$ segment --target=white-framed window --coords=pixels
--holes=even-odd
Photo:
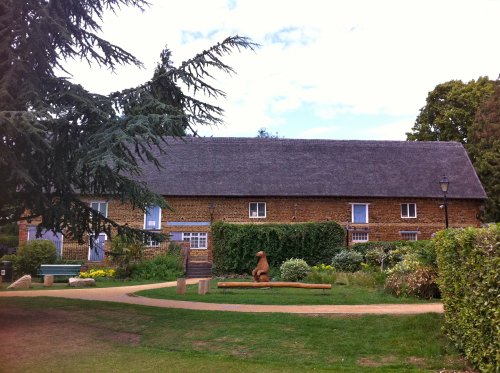
[[[190,243],[191,250],[192,249],[207,249],[207,233],[199,232],[183,232],[182,237],[183,241],[191,242]]]
[[[160,247],[160,242],[156,240],[155,240],[150,236],[148,236],[144,238],[144,245],[147,247]]]
[[[353,203],[352,206],[352,223],[362,224],[364,223],[368,223],[368,204],[363,204]]]
[[[252,218],[266,218],[266,203],[264,202],[250,202],[249,205],[249,217]]]
[[[368,232],[352,232],[352,242],[366,242],[370,239],[369,238]]]
[[[94,210],[99,212],[102,215],[107,218],[108,214],[108,203],[106,202],[98,201],[94,201],[90,203],[90,207]]]
[[[161,228],[161,208],[158,206],[153,206],[146,209],[146,213],[144,215],[144,229],[147,230],[160,230]]]
[[[403,231],[401,232],[400,232],[402,239],[402,240],[411,241],[417,241],[418,239],[418,232],[416,231]]]
[[[417,216],[416,208],[416,204],[414,203],[405,203],[401,204],[401,218],[416,218]]]

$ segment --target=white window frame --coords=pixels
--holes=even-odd
[[[367,232],[357,232],[353,231],[352,234],[352,242],[368,242],[369,240],[369,233]]]
[[[417,218],[417,208],[416,203],[402,203],[400,206],[401,218],[406,219],[413,219]],[[415,214],[414,216],[410,216],[410,210],[409,205],[414,205],[414,210]],[[406,209],[407,215],[403,215],[403,205],[406,205]]]
[[[91,202],[90,203],[90,207],[95,211],[100,212],[106,219],[108,216],[108,202],[106,201],[93,201]],[[105,206],[105,214],[104,214],[99,210],[101,206],[101,204],[104,204]],[[97,210],[92,207],[93,204],[98,204],[98,208]]]
[[[403,231],[405,232],[400,232],[400,234],[402,238],[402,240],[409,241],[418,241],[418,231]]]
[[[353,224],[368,224],[369,222],[369,203],[351,203],[351,220]],[[354,222],[354,206],[358,206],[356,205],[362,205],[366,207],[365,220],[366,221],[362,223],[356,222]]]
[[[208,247],[208,234],[205,232],[183,232],[182,235],[182,240],[185,241],[190,242],[190,248],[193,249],[207,249]],[[191,239],[194,237],[197,237],[197,247],[193,247],[193,243]],[[204,246],[200,246],[200,238],[204,238]]]
[[[149,236],[144,238],[144,245],[147,247],[156,248],[161,246],[161,243],[158,241],[151,238],[153,237]]]
[[[147,224],[148,223],[147,218],[148,214],[146,212],[144,215],[144,225],[143,223],[144,230],[161,230],[162,212],[162,211],[161,207],[157,206],[153,206],[150,208],[153,208],[158,207],[159,211],[159,219],[157,223],[155,220],[155,227],[153,228],[148,227]]]
[[[266,202],[249,202],[249,206],[248,208],[249,214],[249,218],[256,219],[262,219],[267,217],[267,206]],[[260,205],[263,204],[264,206],[264,214],[263,216],[259,216],[259,205]],[[251,207],[252,205],[256,205],[256,215],[252,215],[252,211]]]

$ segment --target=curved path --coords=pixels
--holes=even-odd
[[[133,293],[143,290],[176,286],[176,281],[171,282],[108,288],[50,290],[0,291],[0,297],[32,297],[45,296],[89,300],[103,301],[124,303],[167,308],[178,308],[196,310],[225,311],[238,312],[251,312],[256,313],[269,312],[308,314],[409,314],[432,313],[443,313],[443,307],[442,303],[412,304],[383,304],[361,305],[263,305],[210,303],[159,299],[148,298],[134,295]],[[199,279],[188,279],[186,284],[196,284]]]

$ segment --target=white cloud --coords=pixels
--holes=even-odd
[[[254,53],[247,51],[230,56],[227,60],[237,71],[237,75],[230,77],[218,75],[216,85],[224,89],[229,96],[219,104],[226,110],[226,126],[212,133],[219,135],[253,135],[261,127],[279,127],[286,130],[286,114],[308,105],[314,106],[317,119],[333,119],[340,114],[403,116],[416,116],[423,105],[428,92],[438,84],[453,79],[471,80],[485,74],[495,79],[500,71],[500,50],[495,47],[500,30],[497,18],[500,13],[500,2],[487,0],[466,1],[456,0],[406,0],[344,0],[340,1],[318,0],[265,0],[213,1],[189,0],[178,2],[155,0],[152,7],[143,13],[129,8],[119,11],[116,16],[105,16],[104,36],[133,53],[145,63],[145,70],[130,67],[119,69],[115,76],[93,67],[92,71],[71,65],[77,80],[90,89],[101,92],[116,90],[139,84],[151,77],[160,52],[166,43],[173,52],[174,62],[179,63],[227,36],[236,34],[248,36],[263,46]],[[381,127],[373,134],[382,133],[388,138],[409,130],[408,124],[394,123]],[[353,138],[360,135],[353,132]]]

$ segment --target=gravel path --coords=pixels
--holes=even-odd
[[[147,298],[134,295],[133,293],[144,290],[176,286],[176,281],[171,282],[108,288],[49,290],[1,291],[0,297],[29,297],[46,296],[77,299],[103,301],[124,303],[169,308],[178,308],[196,310],[225,311],[236,312],[250,312],[257,313],[268,312],[310,314],[407,314],[434,313],[443,313],[443,307],[442,303],[412,304],[382,304],[360,305],[263,305],[223,304],[157,299]],[[196,284],[199,279],[188,279],[186,284]]]

